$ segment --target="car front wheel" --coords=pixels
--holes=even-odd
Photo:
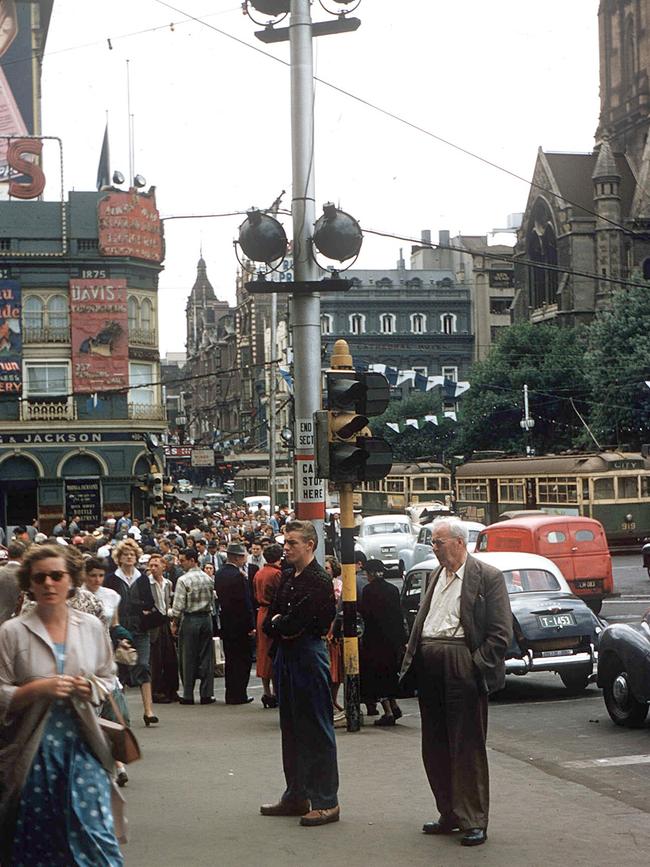
[[[560,672],[561,679],[564,685],[570,694],[575,695],[585,690],[589,683],[589,679],[591,674],[591,667],[587,668],[579,668],[566,670]]]
[[[648,703],[640,702],[633,696],[628,675],[621,663],[617,663],[609,672],[603,685],[604,700],[608,712],[613,722],[620,726],[635,727],[643,724],[648,713]]]

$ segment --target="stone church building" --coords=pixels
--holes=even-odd
[[[650,48],[650,0],[601,0],[599,11],[600,91],[600,116],[593,153],[556,153],[539,150],[528,200],[515,251],[515,297],[512,308],[514,320],[555,321],[568,324],[590,321],[596,312],[607,307],[612,294],[626,281],[650,280]]]

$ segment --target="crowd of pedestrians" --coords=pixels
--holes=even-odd
[[[142,704],[142,722],[148,728],[165,724],[161,704],[194,705],[197,680],[200,705],[214,705],[215,635],[220,637],[225,659],[225,702],[231,706],[253,702],[247,690],[254,657],[265,709],[279,708],[286,789],[277,803],[261,806],[263,816],[296,815],[307,826],[339,821],[338,778],[334,724],[344,716],[338,693],[343,679],[343,610],[341,566],[332,554],[322,566],[314,559],[317,540],[313,525],[282,509],[269,516],[260,506],[249,511],[234,506],[216,511],[183,503],[160,519],[139,521],[128,512],[97,527],[82,528],[78,515],[57,523],[48,537],[36,524],[15,529],[0,574],[0,864],[92,864],[121,867],[120,843],[126,838],[120,789],[128,783],[127,768],[115,760],[100,729],[101,720],[131,723],[124,689],[137,690]],[[481,770],[475,786],[467,762],[463,763],[466,786],[458,800],[436,767],[448,729],[459,724],[452,711],[445,726],[438,721],[447,701],[443,687],[432,699],[431,683],[440,676],[440,662],[431,653],[457,652],[465,633],[480,649],[483,624],[462,624],[458,592],[432,604],[430,590],[408,647],[397,590],[385,580],[382,562],[358,555],[357,572],[362,699],[369,715],[380,715],[374,724],[393,727],[400,717],[398,673],[406,651],[403,673],[430,679],[418,686],[427,737],[438,745],[423,744],[426,767],[442,818],[424,831],[445,834],[459,827],[474,831],[466,845],[483,842],[487,825],[484,691],[469,696],[476,672],[470,667],[463,686],[474,705],[472,720],[463,715],[462,740],[473,744],[471,765]],[[446,525],[438,544],[440,560],[450,551],[449,581],[462,575],[466,553],[457,525]],[[486,651],[487,665],[499,671],[508,618],[499,596],[499,618]],[[37,829],[48,823],[47,853]],[[468,575],[479,574],[470,563]]]

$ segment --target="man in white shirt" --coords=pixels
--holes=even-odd
[[[512,637],[512,616],[503,573],[467,554],[468,529],[458,518],[439,518],[432,524],[432,544],[440,566],[434,573],[422,601],[410,637],[401,672],[402,683],[414,674],[421,713],[423,762],[440,815],[438,821],[425,823],[422,830],[427,834],[448,834],[462,830],[461,845],[478,846],[487,840],[489,780],[486,746],[488,693],[502,688],[505,682],[505,655]]]

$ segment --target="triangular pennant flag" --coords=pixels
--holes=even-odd
[[[384,373],[388,381],[390,386],[396,386],[398,378],[398,373],[397,369],[386,366]]]
[[[423,392],[427,390],[427,377],[419,372],[415,372],[415,388]]]
[[[369,371],[379,373],[385,375],[387,368],[385,364],[371,364],[367,367]]]
[[[444,417],[450,419],[454,421],[457,421],[457,415],[455,411],[445,411],[444,413]]]
[[[456,388],[455,397],[458,397],[470,388],[470,383],[466,381],[456,382]]]
[[[424,418],[425,423],[429,423],[434,425],[438,425],[438,419],[436,415],[426,415]]]
[[[443,384],[443,376],[429,376],[427,379],[427,383],[426,390],[429,391],[433,389],[434,387],[439,386]]]
[[[414,370],[399,370],[397,377],[397,387],[409,381],[414,381],[416,374]]]
[[[417,431],[419,428],[419,423],[417,419],[413,418],[409,419],[406,419],[405,426],[409,426],[415,428]]]
[[[397,433],[401,432],[400,431],[400,427],[398,423],[394,422],[388,422],[385,426]]]

